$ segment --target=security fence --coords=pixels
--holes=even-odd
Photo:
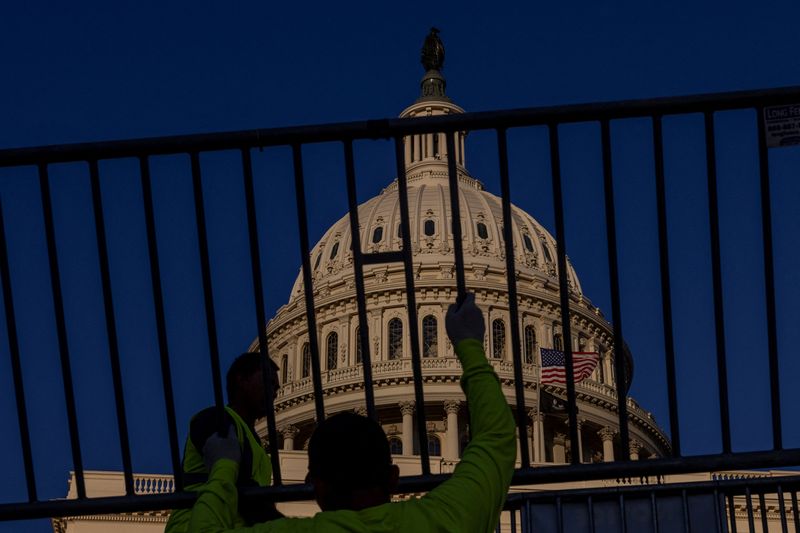
[[[224,408],[218,338],[201,155],[223,151],[239,152],[259,349],[266,360],[271,351],[266,338],[263,269],[257,214],[260,208],[255,199],[252,151],[272,147],[288,147],[292,155],[303,291],[311,356],[311,379],[316,420],[326,416],[317,332],[303,150],[314,143],[339,143],[343,152],[350,225],[366,415],[376,417],[364,276],[364,266],[399,262],[404,268],[415,404],[425,405],[406,170],[404,160],[404,137],[420,134],[443,133],[448,154],[455,154],[457,132],[495,132],[499,169],[513,366],[509,370],[515,386],[520,448],[514,486],[741,469],[788,467],[800,464],[800,449],[784,446],[779,367],[768,139],[765,110],[800,102],[800,88],[782,89],[624,102],[460,114],[425,118],[401,119],[5,150],[0,151],[0,168],[28,173],[34,168],[41,195],[43,226],[77,500],[40,500],[26,405],[31,392],[23,386],[22,359],[37,356],[21,349],[17,333],[15,291],[6,239],[16,228],[0,223],[0,265],[8,346],[11,365],[28,499],[0,503],[0,520],[166,509],[191,506],[195,495],[183,491],[180,446],[171,361],[151,175],[151,160],[158,156],[188,154],[214,396],[218,409]],[[620,282],[611,123],[626,119],[647,119],[650,123],[654,162],[658,246],[671,455],[644,461],[630,461],[629,403],[622,386],[616,395],[621,461],[584,464],[575,452],[569,464],[533,468],[527,433],[517,287],[512,231],[508,133],[522,128],[545,127],[549,144],[552,195],[563,339],[571,339],[560,127],[577,123],[599,123],[613,344],[615,382],[627,382]],[[715,136],[717,113],[747,110],[756,124],[761,215],[765,313],[768,361],[772,445],[766,450],[736,451],[732,445],[725,332]],[[686,455],[682,450],[674,342],[662,121],[667,117],[697,115],[703,118],[714,317],[713,336],[716,342],[716,375],[708,376],[718,388],[721,454]],[[131,458],[131,450],[109,256],[108,214],[103,205],[101,161],[137,160],[159,353],[175,493],[138,494]],[[88,168],[106,330],[125,495],[87,499],[84,475],[84,462],[71,366],[75,355],[70,349],[59,252],[66,243],[58,243],[50,173],[54,165],[79,162]],[[660,510],[672,505],[688,524],[691,495],[702,494],[717,509],[715,529],[726,531],[725,502],[745,496],[749,510],[752,498],[776,492],[782,509],[788,497],[796,514],[796,479],[781,482],[748,480],[628,490],[606,489],[509,497],[513,530],[576,531],[575,525],[565,525],[565,509],[580,506],[586,532],[613,527],[598,528],[598,509],[623,516],[633,508],[648,507],[653,530],[666,529]],[[355,142],[389,138],[393,143],[400,204],[402,246],[399,251],[368,253],[361,249],[356,188]],[[245,490],[245,497],[269,496],[280,501],[312,498],[309,486],[283,484],[272,393],[268,393],[267,436],[273,467],[274,487]],[[456,157],[448,158],[452,245],[456,288],[460,300],[469,289],[465,277]],[[401,479],[401,492],[425,492],[448,477],[431,472],[427,441],[428,426],[423,408],[415,417],[422,475]],[[570,442],[579,442],[572,346],[565,347],[567,417]],[[64,472],[38,472],[39,476],[64,476]],[[624,518],[617,528],[625,532]]]

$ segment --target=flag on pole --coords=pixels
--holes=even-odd
[[[566,385],[566,380],[565,357],[563,351],[551,349],[541,348],[541,359],[542,363],[540,380],[542,384],[553,384]],[[574,382],[579,383],[592,374],[599,361],[599,354],[596,352],[573,352],[573,360]]]

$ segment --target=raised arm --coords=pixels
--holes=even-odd
[[[446,317],[446,329],[464,370],[461,381],[469,407],[472,438],[451,478],[432,491],[419,502],[446,531],[494,531],[510,484],[516,454],[515,427],[511,411],[503,395],[497,376],[485,357],[483,346],[485,327],[482,313],[475,303],[474,295],[470,293],[460,307],[451,306]]]

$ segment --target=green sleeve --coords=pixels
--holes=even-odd
[[[234,461],[222,459],[214,463],[209,477],[209,481],[200,488],[198,498],[191,510],[191,517],[188,531],[194,533],[240,532],[252,531],[251,528],[234,529],[237,515],[238,497],[236,482],[240,465]]]
[[[461,385],[466,395],[469,407],[472,438],[451,478],[419,500],[426,518],[438,522],[445,531],[494,531],[511,481],[516,455],[515,426],[511,411],[504,397],[497,376],[484,355],[482,343],[474,339],[467,339],[458,343],[455,348],[463,367]]]

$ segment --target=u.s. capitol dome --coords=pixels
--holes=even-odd
[[[411,456],[419,453],[414,418],[423,407],[428,424],[428,449],[433,461],[456,462],[467,441],[468,419],[459,385],[460,367],[444,330],[444,314],[457,295],[447,163],[450,156],[456,160],[466,282],[483,311],[487,325],[485,353],[496,370],[510,405],[515,405],[506,264],[501,200],[467,172],[465,156],[465,132],[457,136],[454,154],[447,153],[444,134],[415,135],[404,139],[412,253],[426,405],[415,405],[403,263],[364,266],[364,275],[376,409],[396,457]],[[610,460],[621,455],[618,442],[617,385],[614,380],[612,327],[585,295],[572,264],[567,267],[573,350],[599,353],[599,363],[589,378],[576,385],[580,442],[569,443],[565,414],[554,407],[552,397],[565,399],[565,390],[558,385],[539,385],[539,348],[563,349],[555,238],[528,213],[512,205],[514,262],[516,271],[528,439],[533,463],[564,463],[577,453],[582,462]],[[358,323],[350,219],[346,214],[328,229],[310,253],[326,415],[347,411],[365,412],[363,371],[358,340]],[[310,354],[302,278],[298,276],[286,305],[282,306],[267,327],[269,353],[280,368],[281,384],[276,401],[276,417],[284,450],[304,450],[315,425]],[[360,248],[364,253],[396,251],[402,248],[398,186],[395,179],[377,196],[358,206]],[[628,398],[632,460],[667,454],[669,441],[649,413]],[[445,95],[445,81],[438,69],[429,69],[421,81],[422,96],[399,115],[403,118],[464,112]],[[627,375],[632,377],[632,356],[625,353]]]

